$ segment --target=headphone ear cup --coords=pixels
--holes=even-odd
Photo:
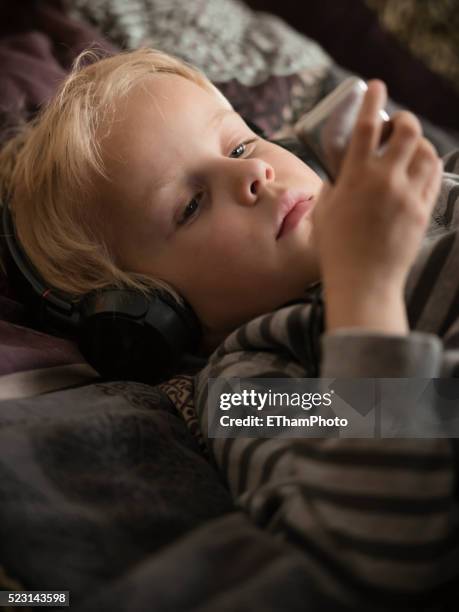
[[[181,306],[163,292],[153,292],[149,295],[130,290],[106,289],[86,296],[80,305],[81,319],[79,335],[79,347],[86,360],[106,379],[125,379],[155,384],[170,377],[180,369],[184,355],[196,349],[200,334],[200,325],[188,304]]]

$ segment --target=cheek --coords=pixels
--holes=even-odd
[[[263,272],[271,258],[269,254],[247,229],[237,225],[230,225],[221,230],[217,230],[198,246],[194,257],[190,257],[187,266],[191,273],[187,278],[194,277],[194,288],[199,287],[201,291],[212,293],[215,297],[224,295],[229,291],[231,295],[241,289],[247,290],[258,280],[265,276]]]
[[[220,266],[222,265],[230,269],[239,266],[241,261],[245,259],[249,251],[249,246],[253,241],[252,236],[243,228],[228,225],[221,231],[216,231],[209,239],[204,249],[202,249],[201,256],[205,258],[209,266],[216,265]]]
[[[230,210],[227,214],[222,214],[221,210],[217,216],[209,217],[204,237],[201,243],[200,252],[200,256],[206,259],[208,263],[224,261],[227,266],[234,267],[235,263],[243,258],[256,247],[257,237],[259,237],[258,226],[256,226],[247,211]]]
[[[317,191],[318,192],[322,188],[323,182],[319,175],[310,168],[304,164],[303,165],[304,168],[307,173],[307,179],[309,184],[314,187]]]
[[[281,174],[283,177],[288,176],[297,177],[304,181],[306,181],[310,187],[314,187],[320,189],[323,181],[311,168],[295,155],[286,150],[278,151],[277,160],[272,160],[277,166],[277,172]]]

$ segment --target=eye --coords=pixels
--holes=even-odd
[[[196,194],[190,201],[186,206],[178,223],[180,225],[185,224],[188,220],[194,216],[199,207],[200,201],[202,197],[202,194]]]
[[[244,153],[246,149],[246,143],[241,143],[231,152],[230,157],[239,157],[244,154]]]
[[[240,144],[231,152],[230,157],[234,157],[237,158],[242,156],[246,151],[247,145],[254,143],[257,139],[251,139]]]

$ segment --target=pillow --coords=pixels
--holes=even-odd
[[[292,127],[301,114],[309,110],[344,78],[361,70],[366,76],[397,77],[395,83],[388,80],[391,93],[413,93],[406,101],[416,112],[442,118],[448,116],[457,122],[456,106],[452,97],[446,94],[439,79],[432,75],[427,84],[423,80],[426,74],[421,65],[394,48],[377,26],[375,16],[363,3],[349,0],[338,3],[327,0],[313,0],[307,4],[307,15],[302,4],[286,1],[280,4],[272,0],[248,0],[247,4],[258,9],[269,10],[288,19],[302,34],[273,14],[253,10],[237,0],[194,0],[184,3],[180,0],[132,0],[128,3],[123,0],[65,0],[71,15],[87,20],[97,27],[116,45],[128,50],[143,45],[154,46],[179,56],[203,70],[243,116],[259,125],[270,138],[292,137]],[[421,117],[425,133],[442,155],[459,146],[459,137],[439,129]],[[350,70],[344,69],[307,35],[319,36],[319,42],[334,51],[339,63],[346,58],[355,61]],[[384,68],[385,72],[368,72],[368,66]],[[371,52],[362,54],[362,41]],[[388,110],[401,108],[391,102]],[[428,95],[420,96],[422,90]]]
[[[126,49],[134,49],[141,45],[156,47],[189,61],[203,71],[227,97],[237,111],[250,120],[256,121],[270,137],[286,123],[293,121],[298,113],[313,107],[321,95],[321,88],[331,63],[329,56],[313,41],[299,34],[279,18],[267,13],[255,13],[242,3],[235,0],[196,0],[184,3],[180,0],[165,2],[158,0],[131,0],[128,4],[122,0],[66,0],[71,15],[90,22],[97,27],[115,44]]]
[[[0,400],[23,398],[92,382],[99,377],[97,372],[87,364],[73,341],[43,333],[22,325],[17,325],[8,321],[0,320]],[[5,300],[0,295],[0,305]]]
[[[71,15],[88,20],[99,28],[110,39],[123,48],[134,49],[140,46],[151,46],[181,57],[199,67],[213,82],[227,82],[235,79],[247,86],[257,85],[271,76],[290,75],[304,69],[323,69],[329,65],[330,60],[325,52],[314,42],[301,35],[276,16],[266,13],[255,13],[238,0],[197,0],[186,2],[182,0],[131,0],[127,3],[123,0],[67,0]]]

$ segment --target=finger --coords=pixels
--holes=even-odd
[[[326,179],[322,184],[316,204],[313,208],[311,216],[311,220],[314,225],[321,214],[322,208],[321,203],[326,199],[332,188],[330,184]]]
[[[356,123],[349,146],[349,158],[354,159],[361,159],[372,153],[378,146],[381,138],[382,122],[379,112],[384,106],[387,98],[387,94],[385,84],[381,81],[377,80],[373,80],[368,83],[368,89],[365,95]]]
[[[435,149],[431,143],[422,137],[410,161],[407,172],[413,184],[419,186],[419,189],[424,189],[425,185],[429,182],[431,174],[436,171],[438,163],[438,156]]]
[[[410,162],[418,146],[420,138],[422,137],[422,128],[418,119],[411,113],[407,111],[398,111],[392,115],[391,119],[392,123],[392,133],[386,144],[383,156],[391,163],[396,163],[400,166],[407,166]]]
[[[440,192],[441,184],[443,173],[443,163],[441,159],[439,159],[433,172],[431,172],[428,180],[426,184],[422,193],[422,197],[423,197],[430,207],[430,211],[433,209]]]

